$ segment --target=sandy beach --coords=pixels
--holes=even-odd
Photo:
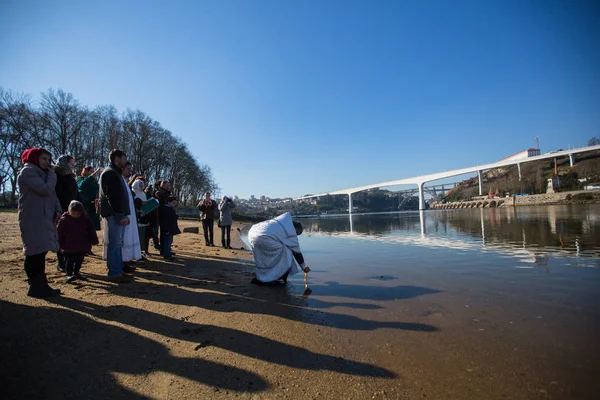
[[[580,369],[562,373],[561,357],[526,349],[527,320],[519,327],[500,328],[484,314],[500,312],[509,320],[512,303],[497,311],[495,304],[474,304],[455,296],[427,296],[443,290],[424,290],[406,283],[402,296],[392,301],[393,313],[378,314],[386,299],[384,289],[374,298],[347,295],[354,289],[340,287],[339,295],[320,298],[315,287],[309,308],[297,280],[286,287],[268,288],[249,284],[252,276],[252,255],[238,237],[239,222],[233,225],[233,250],[204,246],[202,234],[184,233],[174,239],[177,262],[166,262],[157,255],[138,265],[134,282],[118,285],[107,281],[105,264],[99,257],[88,257],[81,271],[90,281],[66,284],[55,268],[55,255],[48,255],[46,268],[51,286],[61,288],[62,296],[47,300],[28,298],[16,213],[0,213],[0,351],[1,397],[7,399],[125,399],[240,398],[425,399],[546,399],[589,398],[599,384],[590,382],[589,377],[598,363],[584,348],[565,358],[565,363],[581,353]],[[550,338],[529,338],[543,348]],[[199,221],[181,221],[180,227],[199,226]],[[95,246],[94,252],[101,255],[101,246]]]

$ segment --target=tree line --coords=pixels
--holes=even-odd
[[[17,175],[22,166],[20,156],[25,149],[33,147],[45,147],[56,157],[65,153],[74,157],[77,172],[87,165],[96,167],[109,165],[108,154],[111,149],[117,148],[123,150],[134,167],[135,173],[144,175],[149,183],[161,180],[169,180],[174,193],[183,205],[191,205],[207,191],[213,192],[218,190],[209,166],[198,163],[184,142],[142,111],[129,109],[121,114],[113,105],[104,105],[91,109],[80,104],[71,93],[52,89],[42,93],[38,102],[34,102],[28,94],[17,94],[0,87],[0,191],[6,200],[15,201],[17,190]]]

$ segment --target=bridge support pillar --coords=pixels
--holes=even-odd
[[[569,154],[570,167],[573,167],[574,163],[574,158],[573,154]]]
[[[348,194],[349,198],[349,214],[352,214],[353,210],[353,205],[352,194],[350,194],[352,193]]]
[[[480,169],[478,172],[479,194],[479,196],[482,196],[483,192],[483,185],[482,172]]]
[[[518,174],[519,180],[520,181],[522,180],[521,171],[521,164],[519,163],[517,163],[518,170]]]
[[[426,208],[426,206],[424,196],[424,182],[420,182],[419,184],[418,182],[419,196],[419,210],[425,210]]]

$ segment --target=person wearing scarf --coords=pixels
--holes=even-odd
[[[149,257],[149,243],[152,236],[152,229],[150,225],[150,214],[146,215],[141,211],[141,207],[147,203],[148,199],[146,194],[144,191],[145,181],[141,178],[139,178],[133,182],[132,186],[134,197],[134,201],[137,217],[137,223],[140,241],[144,255]]]
[[[59,248],[56,222],[62,213],[62,209],[56,196],[55,189],[57,178],[54,169],[50,168],[51,155],[45,148],[31,148],[22,153],[21,160],[24,166],[18,173],[17,181],[19,189],[18,206],[18,218],[25,258],[24,268],[28,278],[29,287],[28,296],[39,298],[49,297],[59,295],[61,290],[49,288],[45,270],[45,257],[48,252],[58,252]]]

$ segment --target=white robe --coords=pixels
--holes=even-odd
[[[300,253],[299,241],[293,224],[291,214],[288,212],[273,219],[256,224],[251,227],[248,236],[249,241],[253,249],[254,257],[256,265],[256,275],[257,279],[263,282],[268,282],[276,280],[283,276],[289,269],[290,275],[294,275],[300,271],[294,259],[292,251]]]
[[[135,261],[141,259],[141,248],[134,201],[131,190],[127,190],[129,198],[130,213],[129,215],[130,223],[125,228],[123,240],[122,254],[123,262]],[[128,187],[127,182],[123,177],[126,186]]]
[[[130,190],[128,190],[130,212],[129,216],[130,223],[124,228],[122,254],[123,262],[135,261],[141,259],[141,248],[137,223],[136,212],[133,197]],[[109,237],[108,228],[108,223],[105,222],[104,226],[105,226],[103,237],[103,258],[105,261],[107,257]],[[122,177],[125,187],[129,188],[126,180]]]

